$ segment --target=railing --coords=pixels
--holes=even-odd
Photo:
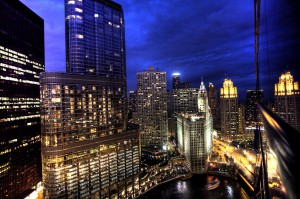
[[[262,105],[258,104],[258,108],[262,116],[263,121],[268,141],[270,147],[277,157],[279,170],[279,174],[283,184],[286,190],[285,194],[287,198],[295,199],[300,198],[300,190],[299,186],[300,180],[300,163],[299,165],[300,157],[299,151],[300,141],[300,133],[295,129],[271,111]]]

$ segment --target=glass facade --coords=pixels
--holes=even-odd
[[[90,74],[97,75],[103,77],[108,77],[126,80],[125,39],[125,28],[122,6],[110,0],[65,0],[65,8],[66,40],[67,64],[67,73]]]
[[[137,130],[126,131],[126,126],[124,122],[125,110],[122,100],[124,95],[123,80],[117,80],[113,81],[109,78],[99,78],[98,76],[56,73],[41,73],[41,114],[42,136],[42,147],[44,194],[45,198],[82,198],[86,197],[93,198],[124,198],[133,197],[138,193],[139,185],[138,173],[140,168],[139,163],[140,152],[139,145],[139,138]]]
[[[31,192],[31,189],[41,181],[40,138],[40,109],[39,86],[39,73],[44,71],[44,21],[19,1],[5,0],[0,0],[0,84],[0,198],[21,198]]]

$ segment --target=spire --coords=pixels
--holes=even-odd
[[[203,81],[203,77],[201,77],[201,82],[199,92],[203,93],[206,92],[205,86]]]
[[[203,82],[203,78],[200,79],[202,79],[201,81],[200,88],[198,92],[198,111],[201,112],[205,112],[206,108],[205,109],[206,105],[207,97],[207,92],[205,88],[205,86]]]

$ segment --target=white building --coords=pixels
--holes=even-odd
[[[204,173],[206,170],[207,158],[212,148],[212,142],[213,124],[212,117],[208,103],[207,92],[202,81],[200,87],[198,94],[198,112],[192,113],[187,113],[178,115],[177,120],[177,128],[178,144],[180,152],[184,155],[187,160],[188,167],[192,173]]]

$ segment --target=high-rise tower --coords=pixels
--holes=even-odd
[[[124,22],[122,6],[110,0],[65,0],[67,61],[67,73],[41,73],[41,100],[42,148],[44,198],[133,198],[137,195],[139,190],[140,148],[138,131],[133,124],[128,131],[127,124],[126,87],[125,49],[124,32]]]
[[[213,84],[211,83],[209,83],[208,90],[207,89],[208,101],[209,107],[210,107],[214,123],[213,121],[213,124],[214,128],[220,130],[221,123],[220,120],[220,106],[219,99],[217,95],[217,91]]]
[[[177,132],[179,151],[184,155],[187,160],[187,164],[191,172],[197,174],[206,172],[207,157],[210,152],[212,147],[213,122],[212,117],[208,103],[207,92],[202,81],[198,93],[198,111],[187,113],[182,113],[177,116]]]
[[[173,83],[172,81],[173,85],[173,90],[181,88],[180,87],[180,74],[178,73],[173,73]]]
[[[122,6],[110,0],[65,0],[65,13],[66,35],[66,48],[67,70],[68,73],[86,74],[91,74],[103,77],[109,77],[119,79],[123,79],[126,83],[126,62],[125,58],[126,54],[125,49],[125,25]]]
[[[5,0],[0,0],[0,198],[24,198],[37,183],[41,181],[40,133],[40,120],[39,73],[44,71],[44,20],[37,15],[19,1]]]
[[[247,126],[251,126],[251,125],[256,123],[256,119],[255,116],[257,113],[258,121],[261,120],[259,114],[258,114],[259,112],[257,108],[257,99],[259,104],[263,102],[263,90],[255,91],[257,90],[247,90],[246,102],[245,107],[245,118],[246,124]]]
[[[161,148],[165,145],[167,145],[168,127],[167,103],[166,76],[166,72],[156,71],[153,67],[149,67],[147,71],[139,72],[137,74],[137,104],[136,108],[137,112],[135,120],[140,125],[141,139],[141,143],[142,147],[152,147]]]
[[[235,88],[231,79],[226,78],[224,81],[223,86],[220,90],[220,95],[221,125],[221,132],[225,139],[231,140],[231,141],[236,139],[236,136],[238,132],[238,95],[237,90],[236,86]]]
[[[299,84],[296,80],[295,82],[292,75],[288,70],[287,72],[282,74],[279,78],[279,83],[275,83],[275,112],[281,117],[288,123],[299,131],[300,131],[300,95]]]

